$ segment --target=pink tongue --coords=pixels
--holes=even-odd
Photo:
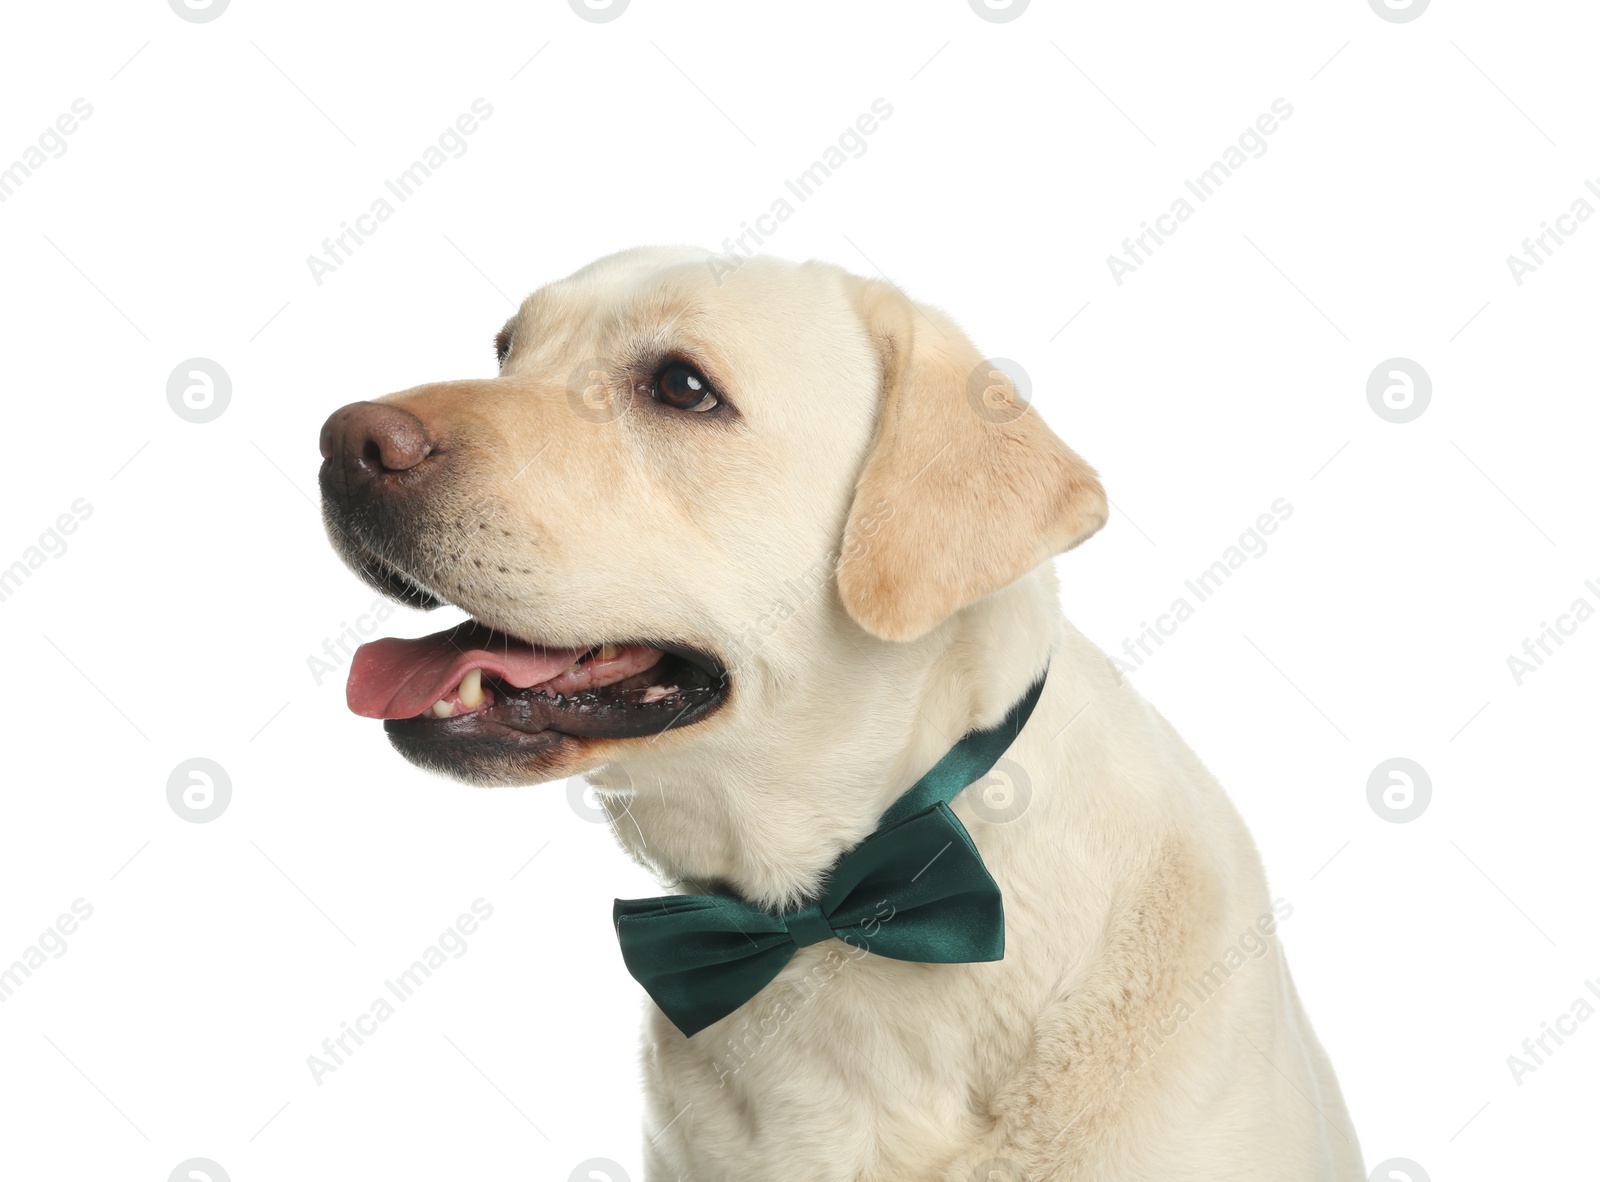
[[[475,667],[520,689],[546,682],[571,666],[586,650],[540,648],[518,641],[471,621],[457,627],[416,640],[385,638],[361,646],[355,653],[347,686],[347,702],[353,713],[370,718],[411,718],[426,712],[435,702],[452,694],[462,678]]]

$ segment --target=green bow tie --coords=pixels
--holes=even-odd
[[[684,1035],[690,1036],[738,1009],[771,982],[800,948],[834,937],[890,959],[932,963],[1000,961],[1005,950],[1002,898],[969,834],[948,806],[958,794],[987,773],[1019,734],[1041,695],[1042,675],[996,728],[969,733],[885,812],[876,830],[834,865],[821,896],[788,913],[774,913],[729,895],[683,895],[615,901],[613,917],[627,969]]]

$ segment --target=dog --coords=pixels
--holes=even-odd
[[[472,622],[421,641],[379,640],[356,653],[348,691],[352,710],[380,719],[397,751],[419,766],[476,784],[531,784],[587,773],[623,847],[680,896],[720,896],[780,917],[817,898],[898,799],[966,735],[998,726],[1042,680],[1032,712],[993,770],[948,803],[1003,899],[1003,958],[976,963],[928,963],[873,954],[870,939],[810,937],[755,995],[688,1036],[654,1002],[644,1005],[645,1173],[654,1182],[1048,1179],[1112,1182],[1360,1179],[1360,1153],[1333,1071],[1301,1008],[1275,930],[1289,906],[1271,899],[1252,839],[1221,788],[1169,724],[1063,616],[1053,558],[1089,539],[1108,519],[1101,481],[943,313],[832,265],[647,247],[611,255],[533,293],[496,336],[498,376],[430,384],[336,410],[322,430],[320,483],[331,544],[365,582],[407,605],[459,605]]]

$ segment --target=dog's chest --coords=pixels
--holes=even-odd
[[[874,1182],[883,1163],[892,1162],[898,1179],[912,1162],[932,1172],[980,1134],[981,1084],[1000,1038],[973,1045],[972,1010],[987,1007],[966,966],[913,965],[851,954],[842,944],[805,950],[775,982],[729,1018],[687,1040],[663,1022],[654,1025],[645,1064],[651,1106],[645,1134],[654,1177],[712,1182],[757,1177]]]

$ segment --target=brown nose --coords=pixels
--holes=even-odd
[[[323,457],[342,469],[347,485],[368,483],[382,475],[405,471],[418,466],[435,448],[424,423],[415,415],[399,407],[376,402],[356,402],[336,410],[322,426],[320,448]]]

